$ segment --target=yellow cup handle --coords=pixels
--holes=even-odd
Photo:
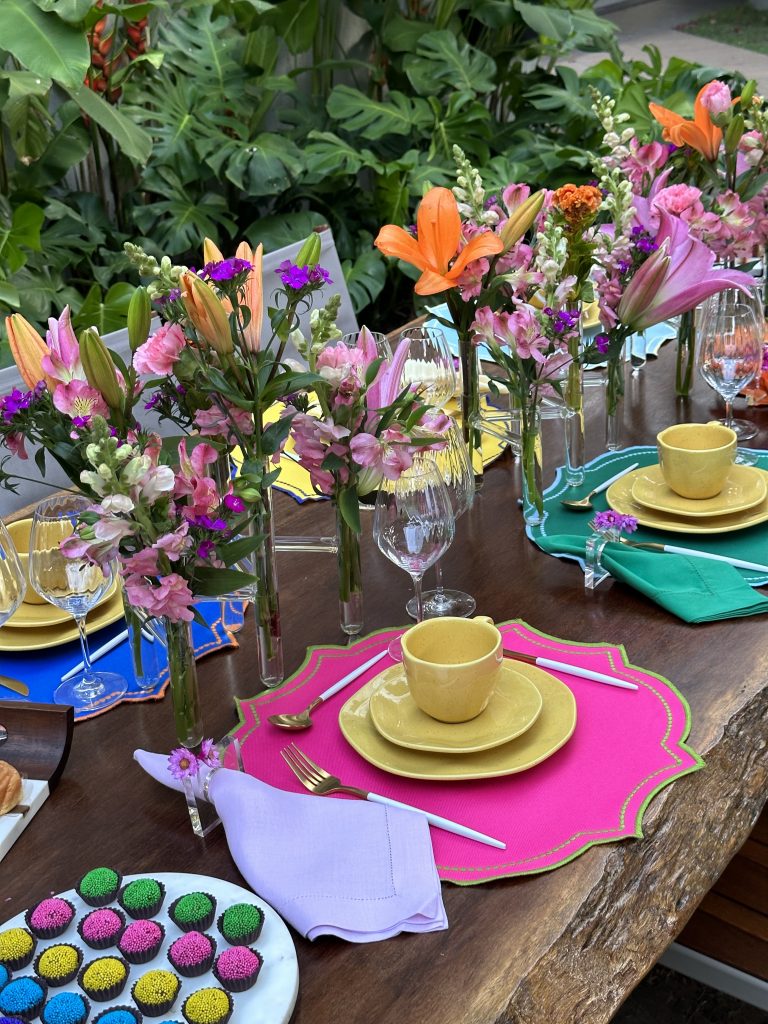
[[[472,621],[483,622],[491,625],[495,625],[494,621],[491,617],[484,615],[478,615],[474,616]]]

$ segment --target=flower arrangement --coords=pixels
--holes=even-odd
[[[419,396],[419,390],[400,385],[408,350],[408,340],[401,342],[393,356],[379,351],[372,333],[363,326],[353,347],[338,340],[338,332],[330,330],[322,313],[315,320],[311,343],[300,342],[300,347],[317,379],[314,398],[303,395],[293,400],[297,410],[290,424],[297,456],[319,492],[332,497],[338,511],[337,520],[342,628],[350,634],[362,628],[362,587],[359,540],[361,530],[359,501],[377,490],[384,479],[395,481],[412,463],[416,451],[444,446],[440,436],[450,424],[445,414],[431,411]]]

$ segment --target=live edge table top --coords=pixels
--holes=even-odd
[[[606,1021],[685,924],[698,903],[747,836],[763,804],[767,777],[768,662],[767,623],[761,616],[693,626],[677,620],[633,590],[614,582],[586,595],[576,564],[546,556],[526,539],[516,499],[520,493],[520,470],[508,453],[487,471],[473,511],[459,520],[456,541],[444,561],[445,580],[476,595],[478,611],[499,620],[520,617],[545,632],[580,641],[624,643],[631,660],[671,679],[691,703],[691,745],[705,758],[707,768],[674,783],[654,799],[644,818],[645,839],[606,844],[547,874],[471,887],[443,886],[449,930],[361,946],[330,939],[310,943],[297,936],[301,990],[291,1024],[599,1024]],[[167,752],[175,743],[168,699],[123,707],[76,726],[70,758],[58,787],[0,865],[0,917],[5,920],[49,893],[66,889],[87,869],[103,862],[131,872],[180,870],[240,881],[220,829],[203,842],[193,837],[182,799],[154,783],[131,762],[134,747]],[[341,643],[332,557],[289,553],[280,556],[280,593],[287,673],[298,667],[309,643]],[[674,397],[674,346],[670,345],[627,388],[625,437],[628,443],[653,443],[657,431],[678,420],[708,420],[720,414],[714,394],[698,380],[691,401]],[[234,725],[233,698],[250,696],[259,688],[253,657],[253,614],[248,614],[238,650],[219,653],[199,663],[206,733],[221,736]],[[404,623],[409,580],[377,551],[367,530],[364,548],[365,630]],[[332,533],[333,514],[328,502],[300,506],[281,494],[276,502],[280,534]],[[596,387],[587,391],[587,456],[597,455],[602,441],[602,397]],[[545,424],[545,483],[561,460],[558,421]],[[754,446],[768,447],[768,409],[750,413],[762,430]]]

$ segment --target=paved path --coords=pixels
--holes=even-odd
[[[642,47],[650,42],[658,47],[666,64],[670,57],[677,56],[719,69],[738,69],[748,78],[756,78],[759,92],[768,95],[768,56],[676,30],[678,26],[716,9],[732,5],[726,0],[643,0],[630,4],[622,4],[605,0],[597,0],[596,11],[619,26],[621,47],[628,58],[644,58]],[[601,60],[602,54],[580,53],[567,62],[580,71]]]

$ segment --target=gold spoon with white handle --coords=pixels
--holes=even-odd
[[[630,472],[638,468],[639,464],[634,463],[595,488],[587,495],[583,498],[579,499],[561,500],[561,504],[570,510],[579,511],[591,511],[593,507],[591,499],[596,495],[605,491],[615,482]]]
[[[388,652],[386,648],[363,664],[354,669],[338,682],[327,689],[321,694],[305,709],[299,713],[291,714],[284,713],[269,716],[267,720],[273,725],[288,730],[301,730],[311,727],[311,714],[318,706],[352,682],[381,660]]]

